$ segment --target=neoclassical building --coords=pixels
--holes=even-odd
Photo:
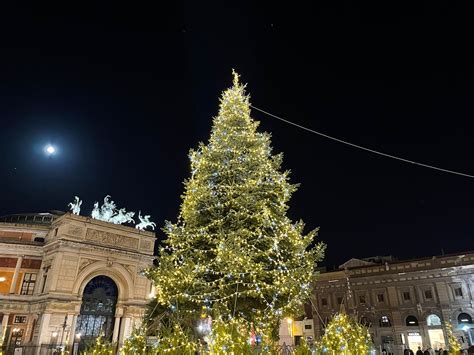
[[[155,239],[154,233],[71,214],[43,213],[0,217],[0,341],[4,351],[13,353],[15,347],[23,347],[23,354],[50,354],[54,348],[67,346],[74,354],[100,334],[106,338],[120,345],[140,321],[145,309],[152,286],[149,280],[142,274],[142,270],[152,265]]]
[[[389,258],[351,259],[334,271],[321,273],[316,280],[314,310],[313,315],[315,336],[319,337],[323,332],[328,319],[336,312],[344,309],[347,313],[356,315],[363,323],[370,324],[371,333],[375,345],[378,350],[386,349],[391,354],[403,354],[403,349],[410,348],[416,352],[418,346],[424,349],[428,347],[445,349],[448,343],[444,321],[452,324],[454,334],[465,348],[474,344],[474,252],[458,253],[414,260],[394,261]]]

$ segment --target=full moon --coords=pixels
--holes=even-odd
[[[54,154],[56,150],[55,147],[51,146],[53,145],[49,145],[45,147],[45,150],[48,155]]]

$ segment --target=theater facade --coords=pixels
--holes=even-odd
[[[155,239],[154,233],[68,213],[52,213],[12,215],[0,218],[0,344],[5,353],[13,353],[15,348],[21,348],[23,354],[50,354],[60,348],[76,353],[85,348],[87,344],[100,335],[120,346],[136,325],[141,321],[152,287],[151,283],[141,272],[152,265]]]

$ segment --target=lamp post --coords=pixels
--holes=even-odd
[[[57,343],[58,332],[56,330],[52,332],[51,337],[50,345],[51,349],[55,349],[55,347]]]
[[[66,315],[64,319],[64,322],[61,327],[62,328],[61,339],[58,348],[58,350],[63,351],[65,350],[65,346],[63,346],[63,341],[65,333],[65,330],[67,326],[67,322],[68,316]]]
[[[73,342],[73,346],[72,353],[74,355],[78,354],[79,344],[81,340],[82,334],[83,333],[77,333],[75,336],[76,341]]]

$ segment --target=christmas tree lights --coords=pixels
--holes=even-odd
[[[166,222],[164,230],[168,237],[159,253],[158,266],[147,271],[147,276],[154,281],[157,302],[176,315],[179,324],[194,330],[198,320],[207,317],[213,318],[213,329],[208,338],[221,346],[243,348],[249,337],[249,327],[253,326],[255,332],[274,340],[277,335],[279,320],[285,316],[298,314],[311,293],[316,264],[323,257],[324,244],[313,244],[317,230],[305,234],[303,221],[293,223],[286,215],[290,198],[297,186],[289,183],[289,171],[281,171],[282,154],[273,155],[270,143],[270,134],[257,132],[258,123],[251,118],[249,98],[245,93],[245,87],[239,81],[238,75],[234,73],[233,86],[221,95],[219,115],[214,119],[209,144],[199,144],[199,148],[190,151],[191,175],[185,182],[185,190],[177,223]]]
[[[368,328],[358,322],[355,318],[351,317],[344,313],[338,313],[330,320],[325,329],[325,332],[319,343],[319,347],[322,353],[330,355],[336,354],[341,355],[365,355],[369,354],[372,348],[372,340]]]
[[[445,326],[448,340],[450,354],[459,354],[461,349],[461,346],[456,336],[454,336],[451,323],[449,322],[444,322]]]

